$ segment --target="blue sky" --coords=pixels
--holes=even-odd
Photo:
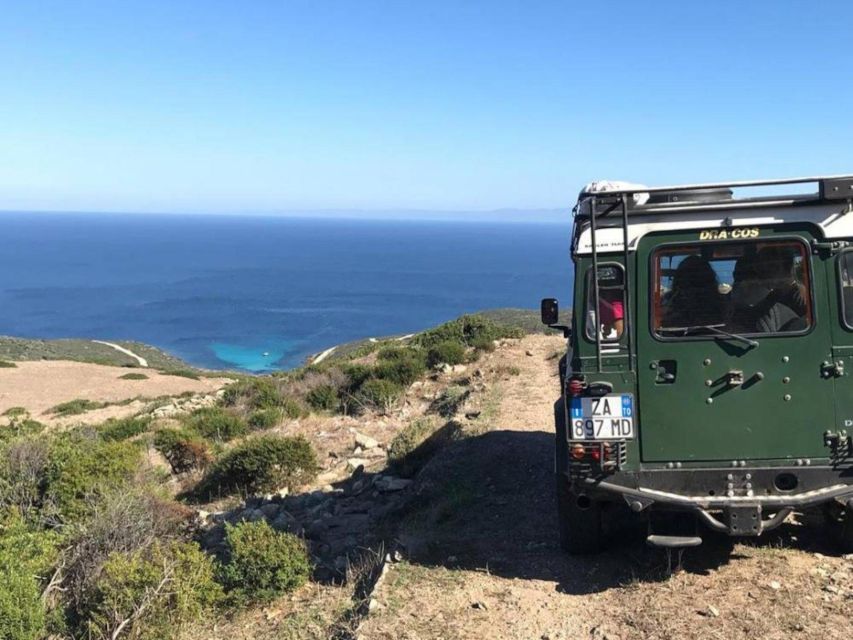
[[[596,177],[656,183],[853,172],[853,47],[849,47],[853,8],[849,3],[761,2],[467,2],[463,0],[419,2],[322,1],[149,2],[4,2],[0,22],[0,209],[25,209],[258,213],[320,209],[467,210],[555,208],[569,206],[581,185]]]

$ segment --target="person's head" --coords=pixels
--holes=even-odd
[[[674,295],[693,294],[718,294],[718,282],[716,273],[706,259],[696,255],[692,255],[685,258],[678,266],[673,277],[672,291]]]
[[[757,256],[756,267],[759,277],[770,287],[788,285],[793,279],[793,272],[794,256],[792,252],[789,248],[774,246],[761,248]]]
[[[747,254],[738,259],[734,271],[734,280],[730,299],[734,308],[745,308],[754,307],[766,298],[770,291],[759,273],[758,266],[758,257],[754,254]]]

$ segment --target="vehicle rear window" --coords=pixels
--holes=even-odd
[[[800,333],[808,330],[813,322],[807,247],[801,241],[785,241],[705,242],[697,244],[662,247],[654,252],[652,262],[652,324],[654,333],[661,338],[675,338],[713,335],[721,330],[738,334],[759,335],[786,333]]]
[[[586,287],[586,334],[588,339],[592,341],[596,339],[595,332],[597,327],[603,342],[618,342],[625,331],[624,270],[621,264],[615,263],[603,263],[598,266],[599,301],[599,312],[595,313],[593,280],[592,279],[592,269],[587,270]]]

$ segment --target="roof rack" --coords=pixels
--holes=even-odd
[[[687,184],[658,187],[643,187],[635,185],[629,187],[596,192],[581,192],[574,210],[575,215],[587,218],[593,207],[598,216],[605,217],[621,208],[621,198],[625,195],[628,212],[633,215],[648,213],[682,212],[694,210],[745,208],[757,208],[773,206],[792,206],[801,204],[825,202],[848,202],[848,211],[853,211],[853,176],[823,176],[747,181]],[[737,188],[767,187],[798,184],[817,184],[817,190],[812,193],[784,195],[757,196],[734,198],[731,190]],[[647,201],[640,203],[634,197],[640,195],[650,196]]]

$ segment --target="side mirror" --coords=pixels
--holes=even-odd
[[[560,330],[566,338],[571,338],[571,327],[566,325],[559,325],[559,308],[558,301],[553,298],[546,298],[541,300],[540,307],[540,314],[542,323],[553,329]]]
[[[557,324],[559,321],[559,307],[557,299],[553,298],[546,298],[541,300],[540,309],[541,319],[542,323],[549,326]]]

